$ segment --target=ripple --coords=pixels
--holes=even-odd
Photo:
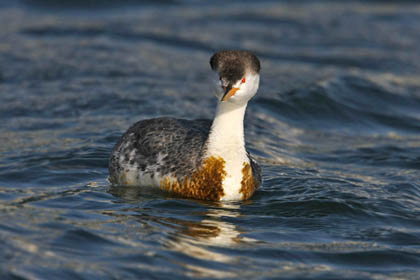
[[[414,0],[395,5],[386,1],[340,1],[336,2],[314,1],[217,1],[205,3],[192,1],[122,1],[117,7],[108,1],[71,1],[30,0],[19,3],[0,4],[0,121],[0,259],[0,278],[30,279],[34,278],[87,279],[185,278],[390,279],[417,279],[419,266],[420,190],[419,164],[420,98],[418,40],[419,8]],[[261,86],[258,94],[249,105],[245,125],[249,149],[263,167],[263,185],[249,201],[219,203],[180,199],[158,190],[134,187],[111,187],[106,183],[108,159],[113,146],[130,124],[142,119],[165,115],[183,118],[212,118],[216,104],[207,85],[213,83],[207,59],[215,49],[248,49],[259,55],[262,63]]]
[[[360,128],[367,132],[378,132],[385,130],[402,131],[408,133],[415,133],[419,131],[417,110],[420,106],[420,100],[417,96],[390,92],[381,86],[363,78],[355,77],[342,77],[320,82],[308,88],[294,90],[275,98],[259,98],[258,103],[284,119],[296,125],[307,127],[313,126],[328,129],[351,129],[360,132]]]

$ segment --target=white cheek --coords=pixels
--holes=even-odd
[[[230,98],[227,100],[229,101],[236,104],[241,104],[248,101],[249,98],[246,95],[248,94],[242,90],[239,90]]]
[[[230,99],[233,103],[240,104],[247,102],[254,96],[258,88],[258,83],[255,83],[255,81],[250,79],[249,82],[247,82],[241,85],[240,90],[237,91],[235,95],[230,98]]]

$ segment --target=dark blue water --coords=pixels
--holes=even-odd
[[[0,279],[172,279],[176,278],[309,279],[420,279],[420,4],[416,1],[136,1],[73,1],[28,0],[0,2]],[[263,167],[263,185],[249,201],[233,203],[214,203],[174,198],[166,194],[135,188],[111,188],[106,180],[109,153],[121,134],[136,120],[164,115],[185,118],[212,118],[216,101],[210,92],[213,77],[207,60],[215,50],[238,48],[254,51],[262,61],[261,85],[258,95],[250,102],[246,118],[247,145]]]

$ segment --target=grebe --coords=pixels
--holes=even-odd
[[[218,73],[220,81],[216,95],[219,100],[215,117],[213,121],[204,119],[192,120],[179,119],[164,117],[145,120],[140,121],[131,126],[114,147],[110,158],[109,169],[110,175],[109,180],[112,185],[148,186],[157,187],[181,197],[212,201],[227,200],[244,200],[250,198],[261,183],[261,169],[247,151],[245,147],[244,132],[244,117],[248,101],[256,94],[259,86],[260,63],[257,57],[249,51],[229,50],[215,53],[210,60],[211,69]]]

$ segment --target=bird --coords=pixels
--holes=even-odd
[[[213,120],[203,119],[189,120],[164,117],[142,120],[132,125],[121,137],[112,150],[109,162],[109,182],[114,186],[155,187],[182,198],[213,201],[239,201],[249,199],[260,186],[262,182],[261,169],[255,160],[246,149],[244,134],[244,118],[248,101],[257,93],[260,79],[260,62],[256,55],[249,51],[243,50],[222,50],[212,55],[210,59],[210,67],[218,76],[215,94],[218,100],[215,116]]]

